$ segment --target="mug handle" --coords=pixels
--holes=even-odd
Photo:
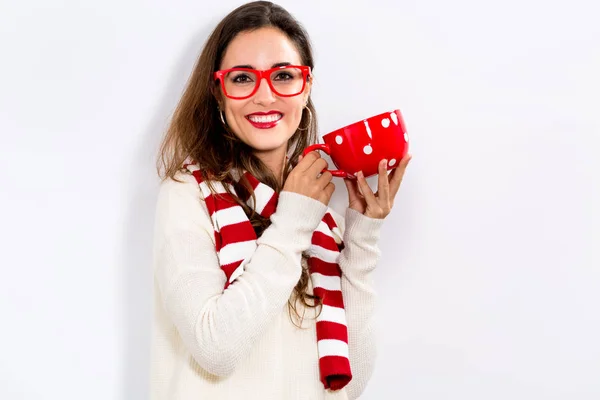
[[[303,156],[306,156],[309,152],[317,150],[320,150],[324,152],[329,155],[330,155],[330,149],[329,145],[325,144],[315,144],[307,147],[303,152]],[[353,176],[341,170],[328,170],[326,169],[321,172],[328,171],[334,176],[337,177],[345,178],[349,178],[353,177]]]

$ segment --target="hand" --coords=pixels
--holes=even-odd
[[[334,184],[331,182],[332,178],[332,174],[327,171],[320,173],[328,167],[327,161],[321,157],[317,151],[313,151],[300,158],[299,163],[295,166],[286,179],[283,190],[293,192],[307,196],[317,200],[326,205],[328,205],[335,188]]]
[[[357,175],[357,179],[344,179],[348,191],[349,199],[349,208],[353,209],[369,217],[381,219],[386,217],[390,212],[393,206],[394,199],[399,189],[407,166],[412,157],[408,153],[400,162],[397,168],[393,169],[389,176],[387,173],[387,160],[383,160],[379,162],[378,185],[378,191],[374,194],[361,171]]]

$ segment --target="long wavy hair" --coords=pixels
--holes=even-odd
[[[208,180],[229,183],[235,190],[229,193],[244,210],[259,237],[271,222],[254,211],[239,198],[255,197],[251,185],[243,178],[237,183],[231,171],[247,170],[261,182],[270,186],[277,192],[281,191],[282,185],[271,171],[254,154],[253,149],[238,139],[221,121],[218,108],[221,91],[212,74],[218,70],[228,45],[239,33],[272,26],[283,32],[295,45],[303,64],[314,70],[313,52],[308,34],[300,23],[282,7],[267,1],[255,1],[241,6],[231,12],[218,24],[207,40],[195,65],[184,92],[175,110],[160,149],[157,164],[158,174],[163,180],[169,178],[176,180],[176,175],[188,157],[198,162],[201,170]],[[284,182],[292,168],[297,164],[299,157],[307,146],[316,142],[317,132],[317,114],[310,96],[306,106],[310,112],[304,111],[298,128],[287,143],[288,157],[283,177]],[[304,267],[300,279],[294,289],[295,297],[288,302],[291,318],[291,310],[301,319],[296,306],[296,298],[307,307],[316,307],[322,303],[316,296],[306,293],[310,276]],[[223,185],[229,190],[230,185]]]

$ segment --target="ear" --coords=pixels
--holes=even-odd
[[[214,93],[214,98],[216,103],[219,110],[225,110],[224,103],[222,96],[219,94],[221,93]]]
[[[303,93],[303,99],[305,104],[307,104],[311,93],[313,80],[314,79],[312,75],[311,75],[307,77],[307,80],[304,92]]]
[[[221,88],[219,84],[213,84],[211,88],[211,92],[217,104],[220,109],[223,109],[224,100],[223,97],[224,97],[222,93]]]

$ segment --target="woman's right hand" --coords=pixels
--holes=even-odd
[[[328,205],[332,195],[335,189],[335,185],[331,182],[332,178],[332,174],[327,171],[320,173],[328,167],[327,161],[321,157],[317,151],[313,151],[306,154],[291,171],[284,184],[283,191],[293,192],[310,197],[317,200],[326,205]]]

